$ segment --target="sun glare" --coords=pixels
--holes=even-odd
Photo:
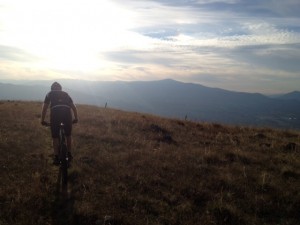
[[[79,0],[75,1],[65,0],[42,1],[36,0],[20,1],[12,0],[6,10],[5,19],[5,24],[2,25],[6,35],[1,38],[2,43],[13,46],[17,46],[21,49],[37,56],[40,60],[40,64],[57,69],[80,70],[93,70],[100,66],[98,57],[101,52],[106,51],[121,46],[120,37],[125,32],[134,25],[130,13],[107,0],[98,1],[96,0]]]

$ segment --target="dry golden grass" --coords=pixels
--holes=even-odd
[[[299,224],[300,218],[298,212],[300,208],[300,132],[258,128],[225,126],[219,124],[197,123],[172,119],[166,119],[149,115],[81,105],[78,106],[80,121],[74,128],[74,161],[69,171],[70,179],[67,193],[63,193],[57,186],[58,168],[51,165],[51,142],[49,129],[42,127],[39,123],[41,102],[0,102],[0,178],[0,225],[15,224],[54,224],[110,224],[114,225],[179,224]]]

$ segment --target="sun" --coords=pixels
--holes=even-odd
[[[5,34],[1,39],[2,43],[20,48],[34,55],[38,58],[40,64],[54,69],[71,70],[83,70],[87,71],[96,69],[104,63],[98,58],[101,52],[108,51],[121,46],[123,43],[120,37],[130,29],[134,24],[131,12],[127,11],[119,6],[108,0],[88,0],[59,0],[45,1],[35,0],[19,1],[11,0],[8,7],[5,15],[3,15],[5,23],[1,26],[5,29]]]

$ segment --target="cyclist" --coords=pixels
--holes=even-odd
[[[53,145],[54,155],[53,164],[59,165],[59,159],[58,155],[59,149],[59,134],[60,124],[64,122],[64,126],[67,143],[68,151],[68,156],[70,160],[73,158],[71,153],[72,147],[72,138],[71,134],[72,132],[72,123],[77,123],[78,121],[77,109],[68,93],[62,91],[62,86],[58,82],[54,82],[51,86],[51,91],[47,93],[43,105],[41,115],[41,124],[46,126],[45,118],[47,110],[50,105],[50,115],[51,133],[53,140]],[[74,119],[72,122],[72,112],[73,111]]]

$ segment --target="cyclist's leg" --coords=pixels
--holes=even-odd
[[[69,153],[69,155],[72,159],[71,151],[72,153],[72,115],[70,110],[66,111],[64,119],[65,128],[65,132],[67,144],[68,151]]]
[[[53,142],[51,143],[53,143],[53,147],[54,155],[58,155],[59,153],[59,138],[53,138]]]
[[[67,143],[68,151],[71,152],[72,148],[72,136],[71,135],[66,137],[67,141]]]
[[[69,161],[72,161],[73,160],[72,149],[72,136],[70,135],[66,137],[67,143],[68,155]]]
[[[53,137],[52,139],[53,149],[54,155],[53,160],[53,164],[55,165],[59,165],[59,138]]]
[[[54,158],[54,162],[55,164],[57,160],[58,162],[59,146],[59,131],[60,117],[58,112],[54,110],[52,111],[51,112],[50,118],[51,128],[52,142],[53,146]]]

